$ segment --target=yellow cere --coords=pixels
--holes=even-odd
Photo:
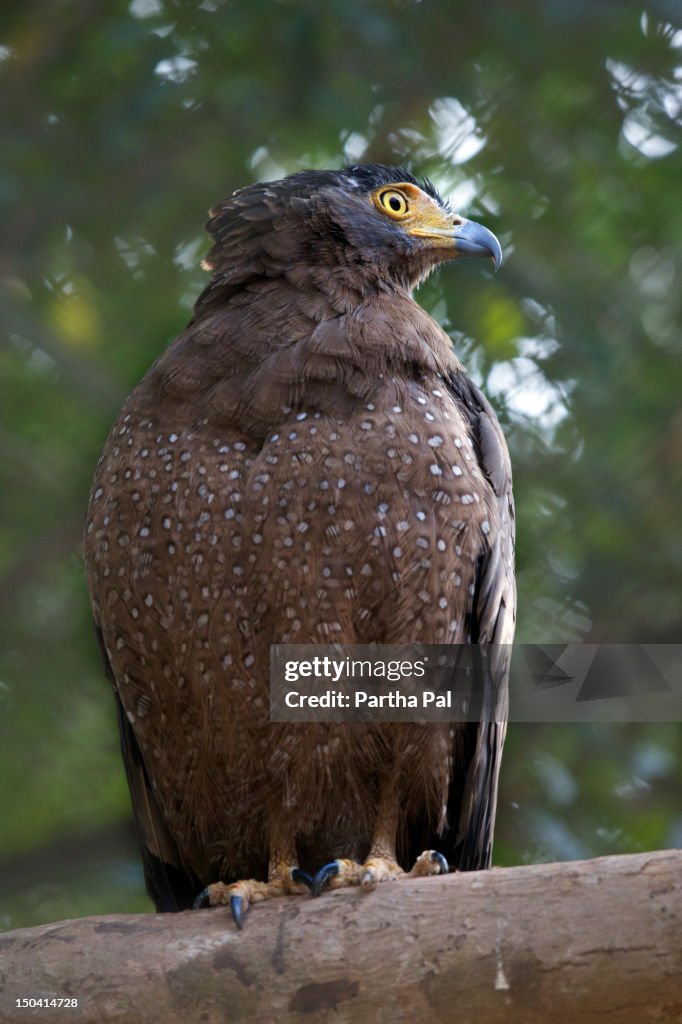
[[[448,214],[442,206],[420,188],[410,183],[397,183],[382,186],[371,193],[370,200],[379,212],[404,225],[405,231],[410,235],[427,239],[433,247],[450,249],[454,247],[453,232],[454,226],[462,223],[462,219]]]

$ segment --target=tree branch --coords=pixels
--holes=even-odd
[[[77,997],[78,1009],[50,1009],[51,1023],[114,1020],[171,1024],[306,1021],[314,1024],[354,1022],[493,1024],[518,1021],[527,1024],[670,1022],[682,1020],[682,850],[650,853],[385,883],[371,894],[342,889],[318,899],[291,897],[251,908],[242,933],[236,931],[225,909],[181,914],[97,917],[14,931],[0,937],[0,959],[4,981],[0,1018],[11,1021],[46,1020],[46,1009],[14,1009],[17,997]]]

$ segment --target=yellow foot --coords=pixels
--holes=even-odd
[[[372,891],[379,883],[404,876],[404,871],[395,860],[378,856],[370,856],[362,866],[362,874],[360,882],[361,886],[364,891]]]
[[[448,872],[448,865],[443,855],[434,850],[425,851],[419,856],[410,872],[406,874],[394,859],[370,855],[363,865],[348,859],[338,859],[326,865],[318,871],[313,880],[311,890],[313,896],[318,896],[326,885],[331,889],[358,885],[365,891],[371,891],[381,882],[398,878],[411,877],[424,877],[429,875],[444,874]]]
[[[447,861],[443,855],[437,851],[432,850],[428,850],[421,853],[415,862],[407,877],[424,877],[432,875],[445,874],[449,873],[449,867]]]
[[[195,909],[225,905],[230,905],[233,918],[238,928],[242,928],[244,915],[251,904],[287,895],[298,895],[306,893],[312,886],[312,881],[307,874],[296,867],[282,866],[273,874],[268,882],[264,882],[252,879],[242,880],[228,885],[221,882],[211,883],[199,894],[194,903]]]

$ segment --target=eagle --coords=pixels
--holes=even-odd
[[[269,721],[270,644],[387,644],[510,645],[515,623],[514,520],[509,452],[492,407],[462,367],[444,330],[415,302],[412,292],[439,263],[475,256],[501,263],[501,245],[488,228],[454,213],[432,184],[403,169],[368,163],[339,170],[309,170],[239,189],[209,212],[212,246],[203,266],[212,273],[187,326],[149,370],[122,408],[102,452],[91,491],[83,548],[96,633],[115,696],[122,749],[149,893],[159,912],[228,904],[240,928],[249,903],[355,884],[368,891],[382,881],[490,866],[504,721],[423,723],[299,724]]]

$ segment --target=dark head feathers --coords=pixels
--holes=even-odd
[[[235,196],[267,190],[279,189],[293,192],[308,193],[324,188],[335,187],[368,193],[383,185],[406,182],[417,186],[441,205],[446,206],[433,183],[427,178],[419,179],[406,167],[394,167],[377,164],[349,165],[341,170],[307,170],[294,173],[280,180],[253,184],[236,191]]]
[[[383,185],[402,182],[410,183],[420,188],[440,204],[444,206],[444,202],[433,183],[427,178],[419,179],[405,167],[391,167],[379,164],[366,164],[362,165],[352,165],[345,168],[340,172],[341,175],[354,179],[360,183],[365,191],[369,192]]]
[[[238,287],[251,278],[273,276],[273,266],[323,262],[336,265],[363,264],[366,283],[370,265],[380,269],[382,278],[391,276],[414,287],[436,263],[432,254],[414,254],[412,243],[387,219],[379,217],[363,199],[379,188],[403,182],[419,187],[447,212],[448,206],[429,179],[418,179],[409,169],[378,164],[359,164],[336,170],[303,170],[278,180],[255,183],[236,190],[230,197],[212,208],[206,228],[215,243],[202,265],[216,273],[221,287]],[[215,290],[213,281],[207,290],[213,299]]]

